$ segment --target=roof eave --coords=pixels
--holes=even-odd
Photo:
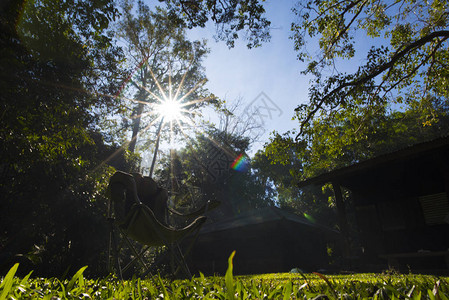
[[[300,188],[310,185],[324,184],[328,182],[337,181],[347,176],[353,176],[357,174],[357,172],[361,172],[374,167],[392,162],[399,159],[407,159],[425,152],[430,152],[449,145],[449,135],[444,137],[438,138],[433,140],[417,144],[389,153],[348,166],[325,173],[300,182],[296,185]]]

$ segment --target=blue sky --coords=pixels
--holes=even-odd
[[[205,62],[206,74],[209,80],[206,86],[217,96],[230,102],[241,97],[245,106],[252,103],[261,92],[282,110],[281,116],[274,109],[272,116],[264,118],[264,133],[261,137],[259,142],[254,144],[251,150],[251,154],[262,148],[264,143],[268,141],[271,132],[276,131],[282,133],[299,127],[298,121],[291,121],[294,114],[294,110],[299,104],[306,103],[308,99],[309,78],[299,72],[306,68],[306,63],[297,60],[297,53],[293,50],[294,44],[290,38],[291,34],[291,23],[295,21],[295,15],[291,10],[297,1],[287,0],[269,0],[264,3],[267,18],[271,21],[271,41],[256,49],[247,49],[245,40],[237,40],[235,48],[229,50],[224,41],[215,42],[214,38],[215,28],[213,24],[203,29],[193,29],[188,33],[192,39],[207,38],[211,52]],[[366,62],[366,54],[372,45],[385,44],[385,40],[381,37],[373,39],[366,36],[365,31],[356,31],[353,38],[357,41],[355,46],[356,56],[349,60],[337,60],[336,67],[341,71],[351,73]],[[313,43],[307,47],[313,56],[313,51],[318,51],[317,44]],[[205,116],[210,117],[214,120],[214,116]]]
[[[298,126],[296,122],[291,120],[294,113],[294,109],[298,104],[303,103],[307,100],[308,81],[300,72],[306,66],[296,59],[296,53],[293,49],[293,41],[288,38],[291,34],[290,27],[295,15],[290,11],[294,1],[280,0],[266,1],[265,8],[267,12],[267,17],[271,22],[271,42],[263,44],[261,48],[247,49],[245,40],[237,40],[235,48],[229,49],[224,42],[215,42],[213,36],[216,28],[212,25],[202,29],[195,29],[189,32],[190,37],[195,39],[206,38],[211,51],[205,62],[206,73],[208,80],[207,86],[213,94],[231,103],[241,97],[243,102],[242,111],[248,104],[252,107],[268,104],[271,108],[271,117],[268,111],[263,112],[263,117],[259,116],[259,120],[263,119],[263,135],[259,138],[260,142],[253,145],[251,153],[261,148],[264,142],[268,141],[269,133],[274,130],[284,132]],[[244,112],[240,111],[242,119],[249,117]],[[212,115],[205,115],[213,121],[217,119]],[[262,98],[265,104],[258,97],[263,91]]]
[[[295,20],[295,15],[291,10],[297,1],[293,0],[266,0],[264,4],[267,19],[271,21],[271,41],[257,48],[249,49],[246,46],[247,41],[243,39],[237,40],[234,48],[229,49],[224,41],[215,41],[215,25],[211,22],[204,28],[195,28],[187,32],[191,39],[207,39],[211,51],[204,63],[208,80],[206,87],[214,94],[231,105],[238,99],[241,99],[241,107],[237,114],[240,119],[244,121],[253,115],[255,109],[265,109],[259,105],[271,105],[271,111],[265,110],[254,117],[263,123],[258,133],[262,133],[257,142],[252,145],[249,154],[253,154],[269,141],[270,134],[274,131],[281,133],[294,129],[298,129],[299,125],[297,121],[293,121],[294,109],[299,105],[307,102],[310,77],[300,74],[306,67],[306,63],[300,62],[294,49],[294,42],[290,39],[291,33],[291,25]],[[340,61],[336,64],[340,71],[346,71],[353,72],[356,67],[364,63],[366,52],[373,43],[371,39],[367,38],[365,33],[363,31],[355,33],[355,40],[360,41],[356,45],[356,49],[359,54],[349,61]],[[210,109],[205,111],[204,118],[218,124],[217,114]],[[250,110],[244,110],[249,105]],[[156,5],[152,2],[147,4]],[[309,45],[308,50],[312,50]]]
[[[256,49],[247,49],[245,39],[237,40],[234,48],[229,49],[224,41],[216,42],[214,38],[215,33],[215,26],[211,21],[206,28],[195,28],[187,32],[191,39],[207,39],[211,51],[204,63],[208,80],[206,87],[217,96],[231,105],[238,99],[242,101],[237,115],[243,122],[255,114],[255,119],[262,123],[258,142],[253,143],[248,154],[252,156],[257,150],[262,149],[264,144],[269,141],[270,134],[274,131],[281,133],[299,128],[298,122],[292,120],[295,107],[308,101],[309,78],[300,73],[306,68],[306,63],[300,62],[294,49],[294,42],[290,39],[291,33],[291,25],[295,20],[295,15],[291,10],[297,1],[293,0],[266,0],[264,4],[267,19],[271,21],[271,41]],[[357,41],[355,47],[358,54],[348,62],[340,60],[336,63],[339,71],[353,72],[359,65],[364,64],[366,53],[370,46],[380,41],[374,42],[362,31],[356,33],[354,37]],[[210,109],[204,112],[204,118],[218,124],[217,114]],[[319,51],[314,44],[308,46],[309,52]],[[255,109],[259,109],[258,114],[253,113]],[[245,111],[247,107],[251,108]]]

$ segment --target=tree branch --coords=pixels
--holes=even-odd
[[[298,140],[300,135],[303,133],[304,126],[311,120],[318,110],[322,109],[322,106],[332,98],[336,94],[348,87],[353,87],[361,85],[376,77],[388,69],[392,68],[397,62],[400,59],[410,52],[418,48],[419,48],[437,38],[443,37],[444,38],[449,38],[449,30],[442,30],[440,31],[436,31],[429,34],[409,44],[400,51],[396,52],[389,61],[381,65],[374,69],[368,74],[357,79],[349,82],[344,83],[334,89],[323,97],[316,105],[314,109],[307,114],[306,118],[302,121],[300,126],[300,130],[295,139]],[[344,96],[348,95],[351,92],[349,91],[344,94]]]
[[[334,37],[329,48],[327,49],[330,49],[334,47],[337,43],[341,36],[342,37],[348,31],[350,27],[354,22],[363,10],[363,8],[367,2],[366,0],[361,4],[361,5],[356,13],[350,21],[342,30],[337,32]],[[344,19],[344,15],[352,8],[356,5],[362,1],[358,1],[350,4],[340,15],[341,19],[340,22]],[[328,56],[327,52],[324,56]],[[325,51],[328,52],[330,51]]]

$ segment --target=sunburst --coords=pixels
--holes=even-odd
[[[171,122],[175,121],[182,118],[182,105],[178,100],[169,98],[158,105],[157,110],[157,114],[162,116],[166,121]]]
[[[215,145],[231,156],[236,154],[230,151],[219,142],[214,140],[197,122],[195,116],[201,115],[197,110],[193,110],[197,104],[204,102],[210,102],[215,96],[206,97],[199,99],[191,99],[190,95],[205,84],[206,79],[199,81],[190,89],[186,93],[181,95],[181,91],[188,73],[185,72],[173,95],[172,77],[170,73],[168,88],[166,92],[150,68],[149,70],[154,81],[158,89],[159,93],[149,90],[146,86],[140,85],[133,80],[134,75],[145,66],[149,66],[145,60],[137,66],[129,77],[124,82],[121,87],[115,95],[95,93],[98,96],[117,98],[133,103],[143,104],[148,110],[132,117],[133,118],[151,117],[147,125],[139,130],[139,132],[130,141],[112,154],[101,163],[96,169],[105,164],[124,150],[131,141],[135,140],[153,128],[156,128],[156,142],[150,170],[150,177],[152,177],[161,137],[164,128],[169,125],[169,138],[170,148],[173,148],[172,137],[178,133],[184,138],[183,142],[189,147],[195,145],[194,136],[198,134],[204,135]],[[145,90],[151,97],[150,101],[144,101],[125,96],[126,92],[130,86]]]
[[[207,138],[215,145],[220,148],[229,156],[234,158],[238,155],[217,141],[201,128],[203,127],[197,123],[196,115],[200,114],[196,108],[198,104],[212,100],[214,96],[197,99],[191,96],[196,90],[204,85],[206,81],[205,79],[198,82],[191,88],[182,94],[185,80],[188,75],[188,71],[184,73],[179,83],[176,83],[177,88],[173,90],[171,72],[168,77],[168,87],[164,89],[147,63],[144,61],[136,67],[133,73],[129,76],[115,96],[109,95],[102,95],[105,96],[119,98],[129,102],[142,104],[147,108],[139,115],[135,115],[134,118],[150,117],[150,120],[146,126],[140,129],[136,136],[132,139],[136,139],[146,132],[153,128],[156,128],[156,136],[154,152],[151,163],[149,176],[152,177],[159,148],[162,133],[165,133],[164,128],[169,127],[168,135],[169,149],[175,148],[171,141],[173,137],[179,134],[183,138],[182,142],[189,147],[193,147],[195,143],[194,136],[198,134],[203,135]],[[157,87],[155,91],[150,90],[145,86],[138,83],[133,80],[134,74],[146,65]],[[144,101],[125,96],[127,88],[132,86],[140,90],[144,90],[148,95],[147,100]],[[119,150],[106,159],[104,164],[123,150]],[[197,161],[202,161],[198,156]],[[137,91],[133,90],[134,94]]]
[[[147,87],[132,80],[131,75],[125,83],[127,86],[130,82],[136,88],[146,91],[150,97],[150,101],[143,101],[125,97],[121,91],[119,97],[126,100],[136,103],[143,104],[146,108],[141,115],[135,115],[134,118],[151,117],[149,125],[141,129],[135,138],[152,128],[157,124],[155,148],[150,170],[150,177],[152,176],[161,138],[161,134],[166,126],[170,127],[168,139],[170,145],[177,132],[181,132],[186,138],[185,127],[195,127],[195,117],[199,112],[196,110],[197,104],[209,101],[208,97],[200,99],[191,99],[191,96],[196,90],[204,85],[206,81],[205,79],[201,80],[185,93],[181,94],[188,72],[185,72],[175,90],[173,89],[171,69],[168,78],[168,87],[165,91],[161,84],[148,64],[145,62],[135,69],[137,70],[143,67],[147,67],[157,87],[158,91],[150,91]]]

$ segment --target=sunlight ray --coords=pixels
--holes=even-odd
[[[77,89],[52,83],[46,83],[49,85],[91,94],[97,97],[106,97],[112,99],[119,99],[133,103],[142,104],[151,110],[137,115],[131,115],[129,119],[146,118],[148,124],[139,130],[136,135],[126,142],[103,161],[99,165],[95,167],[94,171],[105,165],[126,149],[127,149],[130,143],[134,142],[159,122],[161,122],[161,130],[157,136],[157,139],[161,138],[162,130],[166,129],[165,125],[169,125],[169,132],[165,131],[169,136],[169,144],[181,141],[175,136],[180,132],[186,144],[192,146],[192,134],[188,130],[204,135],[216,145],[226,151],[215,141],[198,127],[192,116],[196,116],[201,115],[201,112],[189,109],[189,106],[209,101],[214,98],[211,96],[201,99],[197,99],[186,101],[188,97],[207,82],[206,78],[198,82],[185,94],[178,98],[182,92],[188,74],[187,70],[183,75],[179,84],[174,90],[174,83],[172,77],[172,71],[171,67],[168,79],[168,91],[164,93],[164,88],[157,79],[155,74],[144,59],[124,81],[115,95],[102,93],[95,91],[88,91],[85,89]],[[148,66],[151,75],[161,95],[152,91],[147,87],[132,79],[136,72],[144,66]],[[177,103],[179,112],[176,117],[172,119],[159,115],[155,108],[167,101],[168,99]],[[155,101],[145,101],[129,97],[129,94],[136,90],[144,90]],[[194,64],[192,58],[188,69]]]
[[[134,99],[125,97],[121,97],[122,99],[136,103],[145,104],[145,105],[149,105],[149,103],[145,101]]]
[[[150,116],[157,116],[158,114],[159,113],[152,111],[148,111],[150,112],[143,112],[142,114],[138,115],[130,116],[130,119],[135,119]]]
[[[168,100],[170,100],[170,101],[174,99],[173,97],[172,99],[172,74],[171,63],[169,63],[169,71],[168,84],[169,82],[168,90],[169,96]]]
[[[204,85],[207,81],[207,79],[204,79],[199,82],[191,89],[178,100],[181,101],[182,101],[192,93],[198,88],[202,85]]]
[[[109,156],[105,159],[97,166],[93,169],[93,173],[94,172],[96,171],[122,152],[126,150],[131,142],[135,141],[140,135],[148,130],[156,123],[160,120],[160,118],[156,118],[140,131],[138,132],[136,136],[129,141],[128,141],[123,145],[120,147]]]
[[[187,70],[182,77],[182,78],[179,84],[175,94],[174,98],[177,99],[183,85],[186,77],[188,73]],[[187,69],[188,71],[190,68],[193,64],[193,58],[192,58]]]
[[[137,71],[137,70],[141,69],[146,63],[148,65],[147,61],[149,57],[147,56],[139,63],[137,65],[134,69],[126,79],[121,86],[117,93],[115,97],[120,97],[121,94],[128,84],[128,83],[132,81],[132,78]]]
[[[153,173],[157,156],[160,143],[160,139],[162,130],[165,124],[164,122],[164,118],[162,115],[161,118],[158,129],[157,130],[157,135],[155,148],[154,150],[152,162],[150,168],[150,172],[149,177],[151,178],[153,175]]]
[[[167,100],[167,96],[164,91],[159,82],[155,76],[151,68],[149,67],[150,74],[151,74],[157,86],[163,97],[165,101]],[[160,99],[158,96],[157,99]]]
[[[196,124],[189,118],[184,118],[183,123],[187,123],[185,124],[189,125],[189,129],[191,127],[196,127]],[[181,129],[183,128],[182,123],[181,125],[179,118],[178,120],[174,120],[176,121],[179,128]]]
[[[197,129],[197,126],[193,126],[193,131],[194,129],[195,133],[200,134],[204,136],[210,141],[217,147],[224,151],[227,154],[232,157],[236,157],[236,153],[227,149],[224,147],[217,141],[204,131],[201,131]],[[188,136],[187,133],[183,132],[185,131],[181,129],[181,132],[185,135],[183,136]]]
[[[201,99],[197,97],[193,100],[188,99],[199,92],[196,91],[205,85],[208,80],[204,79],[190,83],[188,87],[185,86],[189,75],[189,70],[195,62],[193,58],[188,65],[188,69],[183,73],[181,78],[179,83],[172,78],[174,67],[178,70],[178,66],[175,61],[169,61],[168,72],[158,78],[155,73],[146,60],[142,62],[136,67],[134,72],[145,69],[151,76],[155,88],[151,89],[142,82],[137,80],[132,74],[128,77],[118,93],[114,98],[120,97],[120,99],[141,105],[145,105],[143,111],[129,117],[133,120],[144,118],[145,122],[151,121],[145,128],[140,129],[136,136],[132,137],[128,144],[133,143],[152,127],[159,122],[155,142],[155,147],[150,169],[150,178],[153,174],[156,158],[158,155],[158,148],[160,143],[167,143],[170,148],[176,147],[175,144],[185,144],[191,143],[192,133],[197,133],[201,130],[196,123],[198,121],[197,116],[202,116],[202,111],[196,111],[196,109],[200,110],[201,104],[209,101],[214,98],[211,96]],[[135,96],[140,98],[144,90],[146,94],[144,99],[132,99],[132,97],[127,97],[131,93],[136,93]],[[186,69],[187,64],[180,67],[182,72]],[[161,139],[165,135],[166,139]],[[218,143],[214,143],[221,148]],[[178,71],[178,75],[182,74]]]
[[[171,145],[173,141],[174,130],[173,125],[173,121],[170,121],[170,122],[169,126],[170,124],[169,139],[169,144]]]
[[[124,96],[120,96],[120,97],[121,99],[132,102],[137,103],[148,105],[150,104],[147,102],[135,99],[126,97]],[[98,97],[99,96],[107,97],[112,99],[116,99],[118,96],[109,94],[99,93],[91,93],[87,91],[85,92],[94,95]]]
[[[185,102],[181,105],[184,107],[186,106],[195,104],[204,102],[209,101],[215,98],[212,96],[208,96],[210,97],[206,97],[202,99],[197,99],[186,102]]]
[[[195,159],[201,166],[203,169],[207,171],[207,166],[203,164],[203,163],[194,150],[193,145],[195,145],[196,144],[193,138],[189,135],[182,129],[181,128],[181,133],[186,139],[186,143],[192,152]]]
[[[138,88],[142,88],[143,89],[147,92],[156,100],[162,101],[162,99],[160,99],[160,97],[155,94],[145,86],[144,86],[140,84],[136,84]],[[140,101],[140,102],[148,105],[152,104],[150,102]],[[140,100],[136,100],[134,101],[138,101]]]
[[[224,147],[223,144],[222,144],[216,140],[208,134],[203,135],[217,147],[224,151],[227,154],[232,157],[235,157],[236,155],[236,153],[228,149],[228,147]]]

